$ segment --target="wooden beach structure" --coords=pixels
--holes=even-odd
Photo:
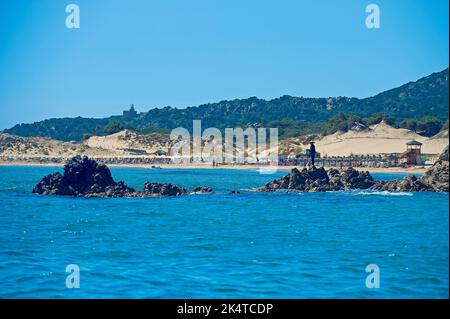
[[[410,165],[421,165],[422,163],[421,154],[421,148],[423,144],[422,143],[415,140],[413,140],[406,143],[406,151],[401,154],[400,158],[405,164]]]

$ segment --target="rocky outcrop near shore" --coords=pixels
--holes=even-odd
[[[438,161],[434,164],[430,170],[428,170],[422,178],[423,181],[430,186],[436,191],[443,192],[449,192],[449,148],[448,145],[441,155]]]
[[[62,175],[58,172],[47,176],[40,180],[34,188],[33,193],[49,195],[83,196],[88,194],[97,193],[105,193],[108,188],[108,190],[119,185],[113,179],[109,169],[106,165],[100,164],[86,157],[75,156],[64,165],[64,174]]]
[[[188,194],[189,192],[188,190],[182,187],[176,185],[170,184],[154,183],[150,183],[148,182],[144,184],[143,194],[153,196],[151,195],[172,196],[178,196]]]
[[[431,187],[422,181],[422,178],[419,178],[414,175],[410,175],[400,180],[384,181],[379,181],[369,189],[373,190],[394,192],[413,192],[434,191]]]
[[[33,193],[45,195],[60,195],[91,198],[94,197],[145,197],[168,196],[179,196],[194,193],[212,193],[212,188],[201,186],[197,187],[191,192],[184,188],[173,184],[149,182],[145,183],[142,191],[138,191],[126,185],[123,181],[115,182],[108,167],[86,157],[75,156],[65,164],[63,174],[57,172],[44,177],[37,184],[33,189]]]
[[[264,187],[259,190],[264,191],[273,191],[282,189],[305,192],[312,192],[335,191],[349,189],[367,189],[373,186],[375,182],[369,172],[360,172],[350,167],[343,171],[333,169],[326,171],[323,167],[317,168],[313,166],[313,167],[309,169],[305,168],[301,171],[296,168],[292,169],[291,173],[281,178],[268,183]]]
[[[424,176],[419,178],[412,175],[408,176],[401,180],[397,180],[385,182],[379,182],[371,188],[371,189],[399,192],[416,192],[421,191],[444,192],[449,192],[449,158],[448,147],[447,147],[440,156],[438,161],[436,161],[432,167],[425,172]]]
[[[197,187],[193,188],[192,193],[199,194],[203,194],[212,193],[213,191],[214,190],[210,187],[198,186],[200,187]]]
[[[290,190],[294,191],[309,192],[338,191],[352,189],[365,189],[394,192],[449,192],[449,156],[447,147],[441,155],[438,161],[421,177],[410,175],[400,180],[386,181],[375,181],[369,172],[358,171],[351,167],[341,171],[334,169],[327,171],[323,168],[319,168],[313,167],[309,169],[305,168],[301,171],[295,168],[287,175],[271,182],[267,183],[260,191]]]

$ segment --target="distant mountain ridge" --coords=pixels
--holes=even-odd
[[[41,136],[65,141],[76,140],[81,140],[85,134],[91,134],[102,135],[105,127],[112,121],[117,121],[142,132],[154,132],[160,130],[169,130],[181,126],[191,130],[193,119],[201,119],[203,128],[212,127],[223,129],[227,127],[246,126],[268,126],[275,127],[279,125],[298,133],[316,133],[322,129],[322,124],[331,117],[339,113],[353,114],[362,117],[368,117],[375,113],[383,113],[392,117],[399,121],[411,118],[419,118],[429,115],[434,116],[444,122],[448,119],[449,87],[448,79],[450,70],[446,69],[393,89],[382,92],[372,97],[362,99],[345,97],[319,98],[313,98],[295,97],[286,95],[272,100],[265,100],[254,97],[224,101],[179,109],[171,107],[155,108],[135,116],[115,116],[99,119],[77,117],[71,118],[50,119],[30,124],[19,124],[3,132],[21,136]]]

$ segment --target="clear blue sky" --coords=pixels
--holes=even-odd
[[[448,24],[448,0],[327,0],[302,1],[298,0],[141,0],[39,0],[0,0],[0,129],[24,122],[31,122],[53,117],[102,117],[120,113],[133,102],[139,111],[169,105],[180,108],[222,100],[254,96],[271,99],[285,94],[310,97],[347,96],[366,97],[448,67]],[[68,31],[65,26],[65,6],[72,2],[78,4],[81,11],[81,29]],[[365,6],[370,3],[379,4],[381,11],[381,30],[365,28]]]

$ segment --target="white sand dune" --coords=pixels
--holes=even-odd
[[[47,138],[37,137],[22,137],[0,132],[0,155],[3,156],[16,158],[36,156],[37,157],[63,157],[65,158],[82,154],[90,156],[107,156],[115,153],[96,147],[91,147],[78,143],[64,142]]]
[[[127,130],[125,130],[120,132],[106,136],[93,136],[83,142],[84,145],[90,148],[99,148],[120,153],[122,155],[128,155],[134,151],[142,151],[149,155],[159,150],[167,152],[171,141],[167,135],[159,134],[140,134]]]
[[[85,155],[97,157],[115,157],[154,156],[155,152],[161,150],[168,153],[172,143],[168,135],[158,134],[151,134],[145,135],[125,130],[108,136],[94,136],[81,143],[71,143],[36,137],[20,137],[3,133],[0,134],[0,155],[16,157],[29,156],[43,156],[70,157],[76,155]],[[383,122],[368,128],[357,128],[344,133],[340,132],[324,137],[316,141],[316,149],[323,156],[333,156],[364,155],[387,153],[401,153],[406,150],[406,142],[416,140],[423,143],[423,153],[432,154],[439,154],[448,144],[448,131],[444,131],[431,138],[426,138],[406,129],[396,129]],[[289,154],[294,155],[299,153],[301,148],[306,149],[309,145],[301,144],[301,137],[280,141],[278,148],[279,154]],[[277,150],[276,146],[263,152],[260,156],[273,156]],[[217,143],[213,140],[210,145],[207,141],[203,147],[211,147]],[[255,150],[246,150],[249,156],[255,155]]]
[[[316,142],[316,148],[322,155],[335,156],[363,155],[389,153],[401,153],[406,150],[406,144],[408,141],[415,140],[423,143],[422,149],[422,153],[433,154],[439,154],[449,143],[447,138],[437,137],[427,138],[406,129],[397,129],[388,125],[384,122],[370,127],[366,130],[351,130],[345,133],[339,132],[324,137]],[[304,147],[308,147],[306,144]]]

